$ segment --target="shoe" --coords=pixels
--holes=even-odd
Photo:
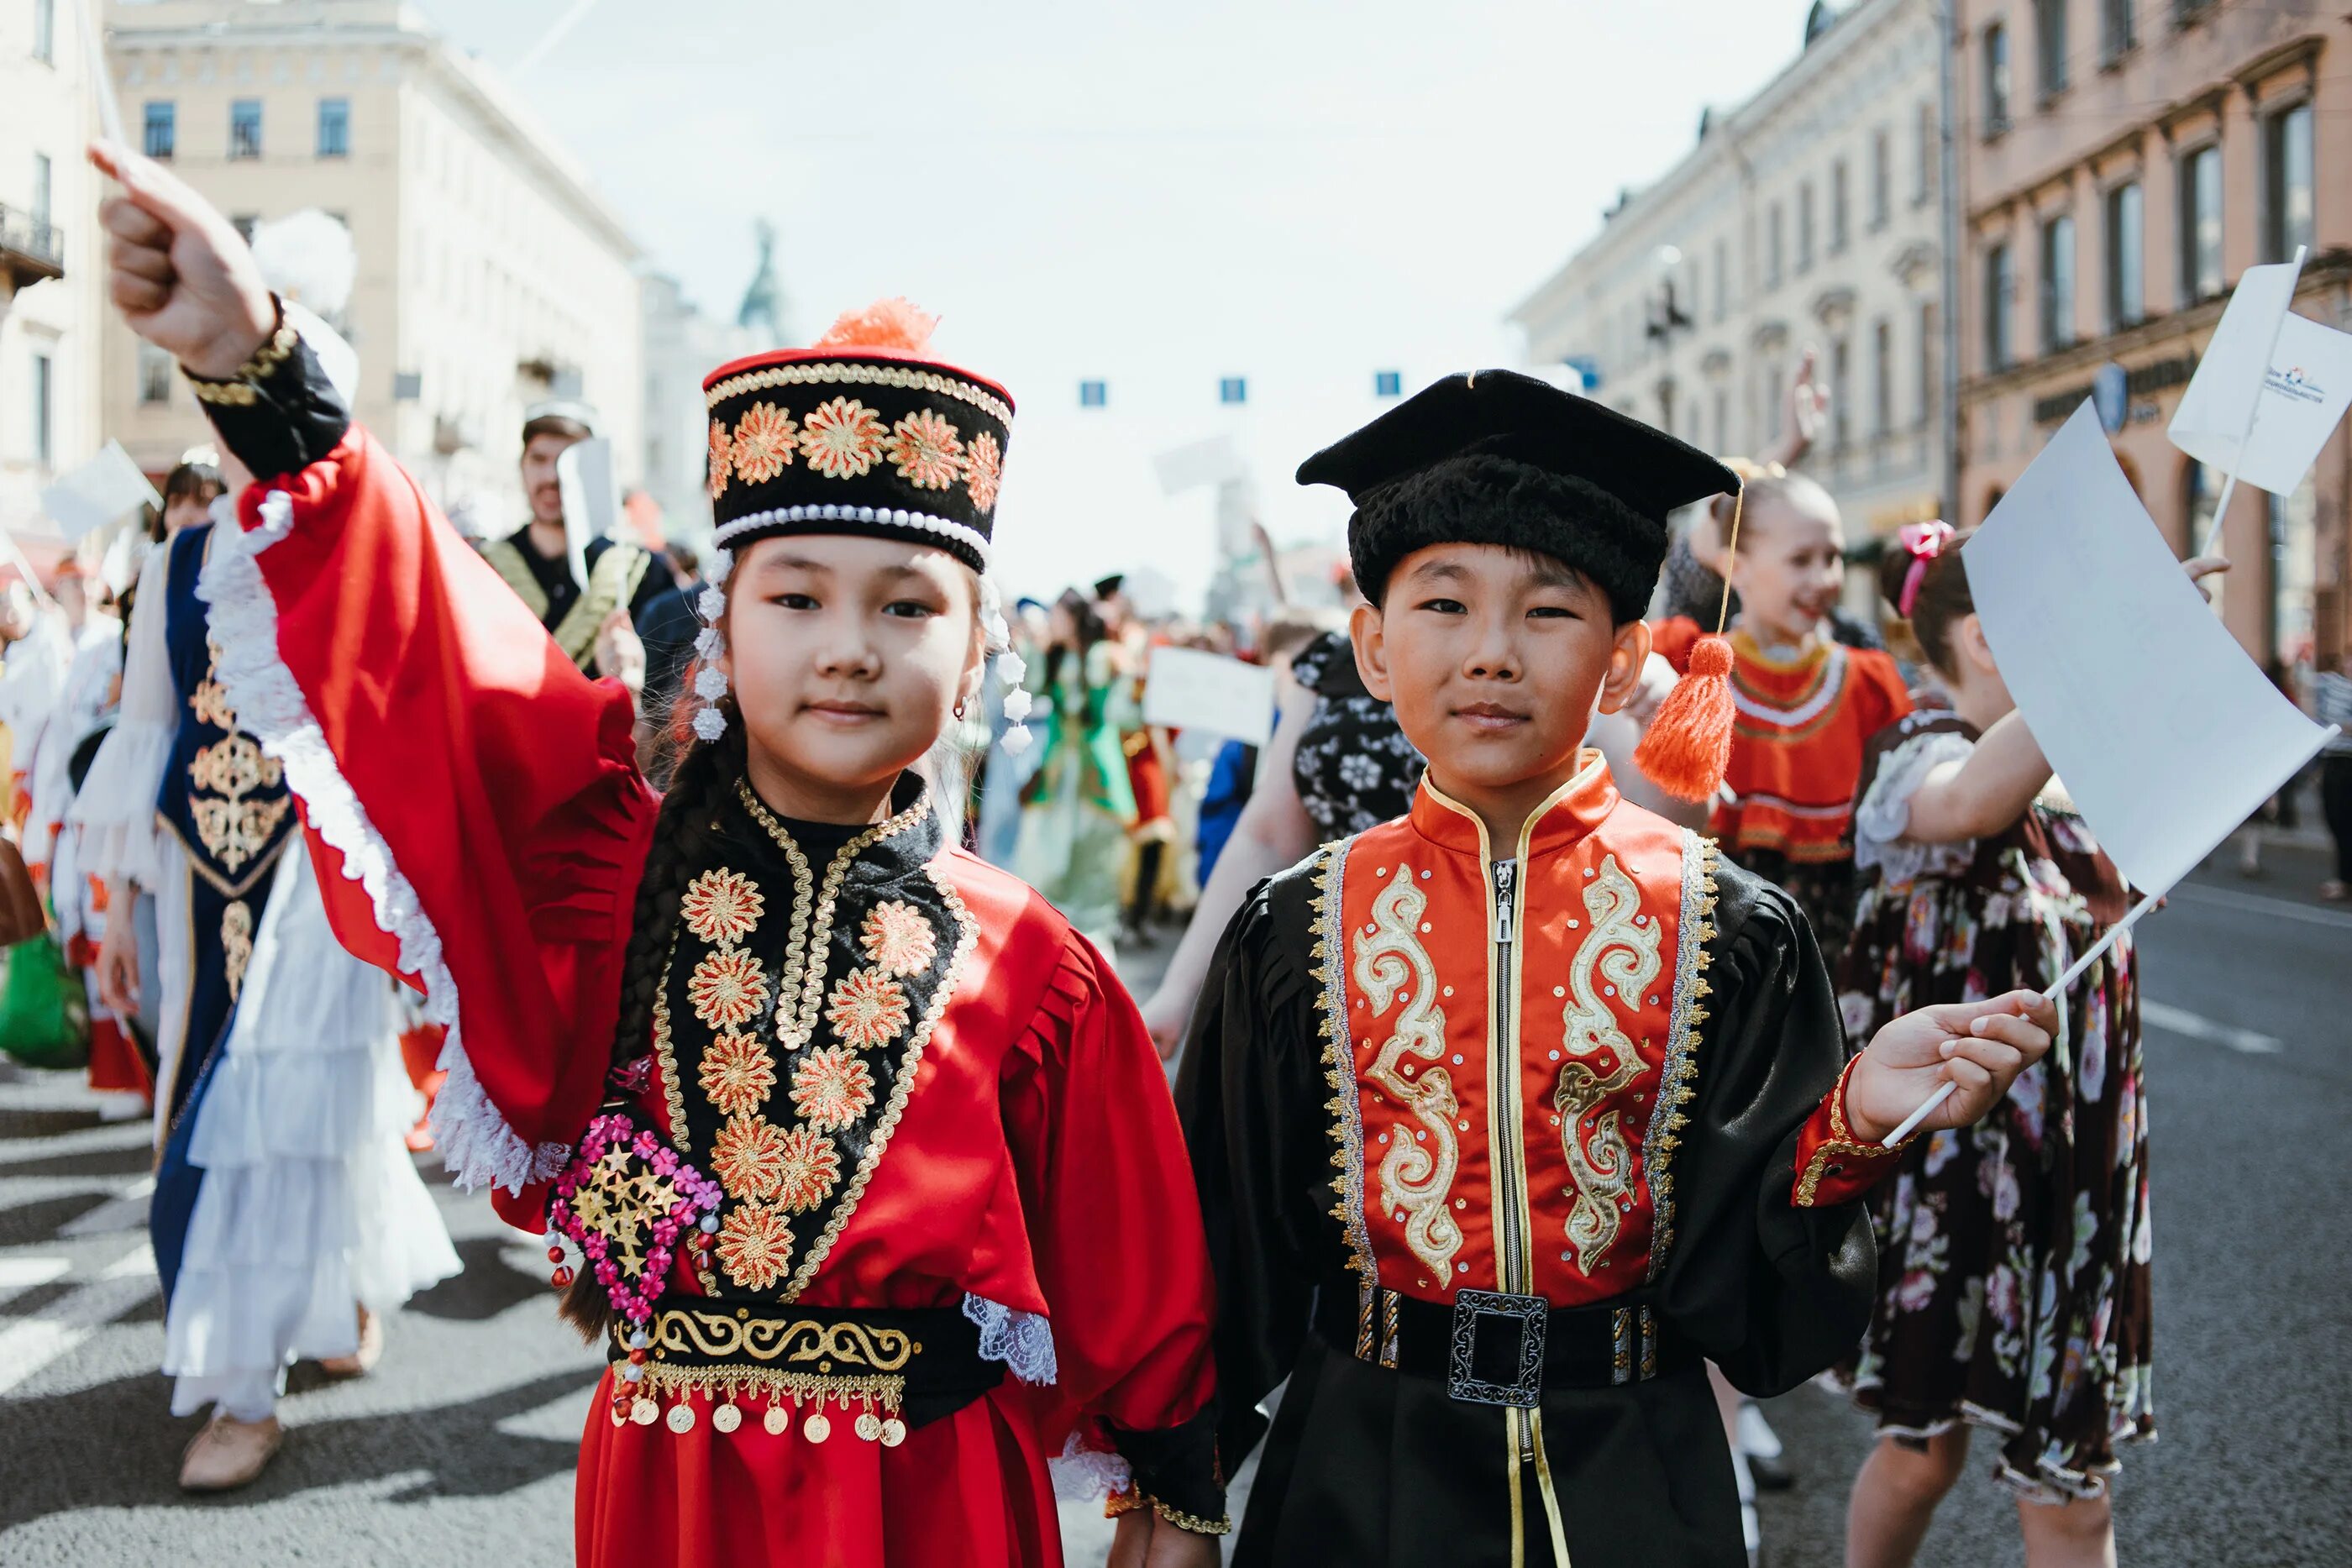
[[[258,1422],[247,1422],[216,1414],[186,1447],[179,1479],[180,1488],[190,1492],[220,1492],[246,1487],[258,1478],[282,1443],[282,1427],[274,1415]]]
[[[1745,1456],[1757,1490],[1760,1492],[1784,1493],[1797,1485],[1797,1475],[1783,1460],[1751,1452]]]
[[[383,1333],[381,1319],[362,1307],[358,1310],[358,1346],[352,1354],[321,1359],[320,1365],[328,1375],[340,1378],[362,1376],[373,1370],[383,1354]]]

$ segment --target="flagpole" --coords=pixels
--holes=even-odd
[[[82,48],[97,96],[102,130],[108,139],[119,145],[128,146],[119,104],[114,93],[95,14],[99,0],[74,0]]]
[[[2261,362],[2261,379],[2251,404],[2233,464],[2226,476],[2210,526],[2196,552],[2200,556],[2211,555],[2221,539],[2228,509],[2244,460],[2267,385],[2270,366],[2286,315],[2292,313],[2294,293],[2308,248],[2300,246],[2294,256],[2286,306],[2273,328]]]
[[[0,546],[4,546],[7,559],[20,572],[41,608],[55,609],[57,603],[45,588],[33,566],[15,539],[12,533],[4,526],[0,526]]]
[[[2169,888],[2146,895],[2091,948],[2074,961],[2055,982],[2042,994],[2042,999],[2055,1001],[2063,1008],[2067,988],[2121,939],[2145,915],[2155,909]],[[1882,1146],[1891,1148],[1902,1142],[1931,1113],[1957,1091],[1957,1082],[1946,1081],[1882,1141]]]

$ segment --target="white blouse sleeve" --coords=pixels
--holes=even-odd
[[[178,696],[171,674],[166,632],[169,547],[160,544],[150,550],[142,570],[124,661],[121,697],[114,727],[100,748],[74,803],[70,821],[81,827],[80,868],[85,873],[152,886],[158,873],[156,802],[176,727]]]
[[[1885,756],[1869,789],[1857,804],[1853,821],[1856,870],[1864,873],[1875,871],[1883,883],[1896,883],[1911,881],[1926,871],[1949,875],[1964,869],[1973,857],[1974,841],[1936,844],[1917,842],[1908,838],[1910,800],[1935,769],[1948,762],[1964,761],[1973,752],[1974,741],[1951,730],[1931,730],[1908,738]]]

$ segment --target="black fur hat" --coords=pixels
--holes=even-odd
[[[1356,504],[1348,542],[1359,589],[1378,604],[1394,568],[1406,555],[1433,545],[1457,542],[1501,545],[1551,556],[1590,578],[1607,595],[1619,622],[1640,617],[1651,598],[1668,545],[1667,515],[1677,507],[1739,487],[1736,475],[1717,459],[1622,413],[1519,372],[1491,370],[1448,376],[1307,460],[1296,473],[1300,485],[1330,484],[1346,491]]]

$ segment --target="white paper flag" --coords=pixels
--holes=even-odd
[[[1275,674],[1270,669],[1199,650],[1163,646],[1151,649],[1145,686],[1144,715],[1147,724],[1227,737],[1263,746],[1272,734],[1276,696]]]
[[[2174,445],[2211,468],[2274,493],[2290,493],[2299,484],[2352,399],[2352,338],[2290,311],[2298,268],[2290,263],[2250,268],[2243,275],[2168,430]]]
[[[613,536],[620,516],[619,497],[613,466],[613,444],[608,438],[593,437],[575,443],[557,457],[557,476],[565,521],[567,548],[572,573],[577,585],[584,591],[588,582],[587,546],[593,540]]]
[[[2005,681],[2037,740],[2109,856],[2135,886],[2150,894],[2170,888],[2320,749],[2332,732],[2313,724],[2280,695],[2214,616],[2162,538],[2116,462],[2087,400],[2017,481],[1963,552],[1974,603]]]
[[[162,498],[119,443],[110,441],[93,459],[63,476],[41,492],[41,507],[68,541],[76,543],[142,505],[162,506]]]

